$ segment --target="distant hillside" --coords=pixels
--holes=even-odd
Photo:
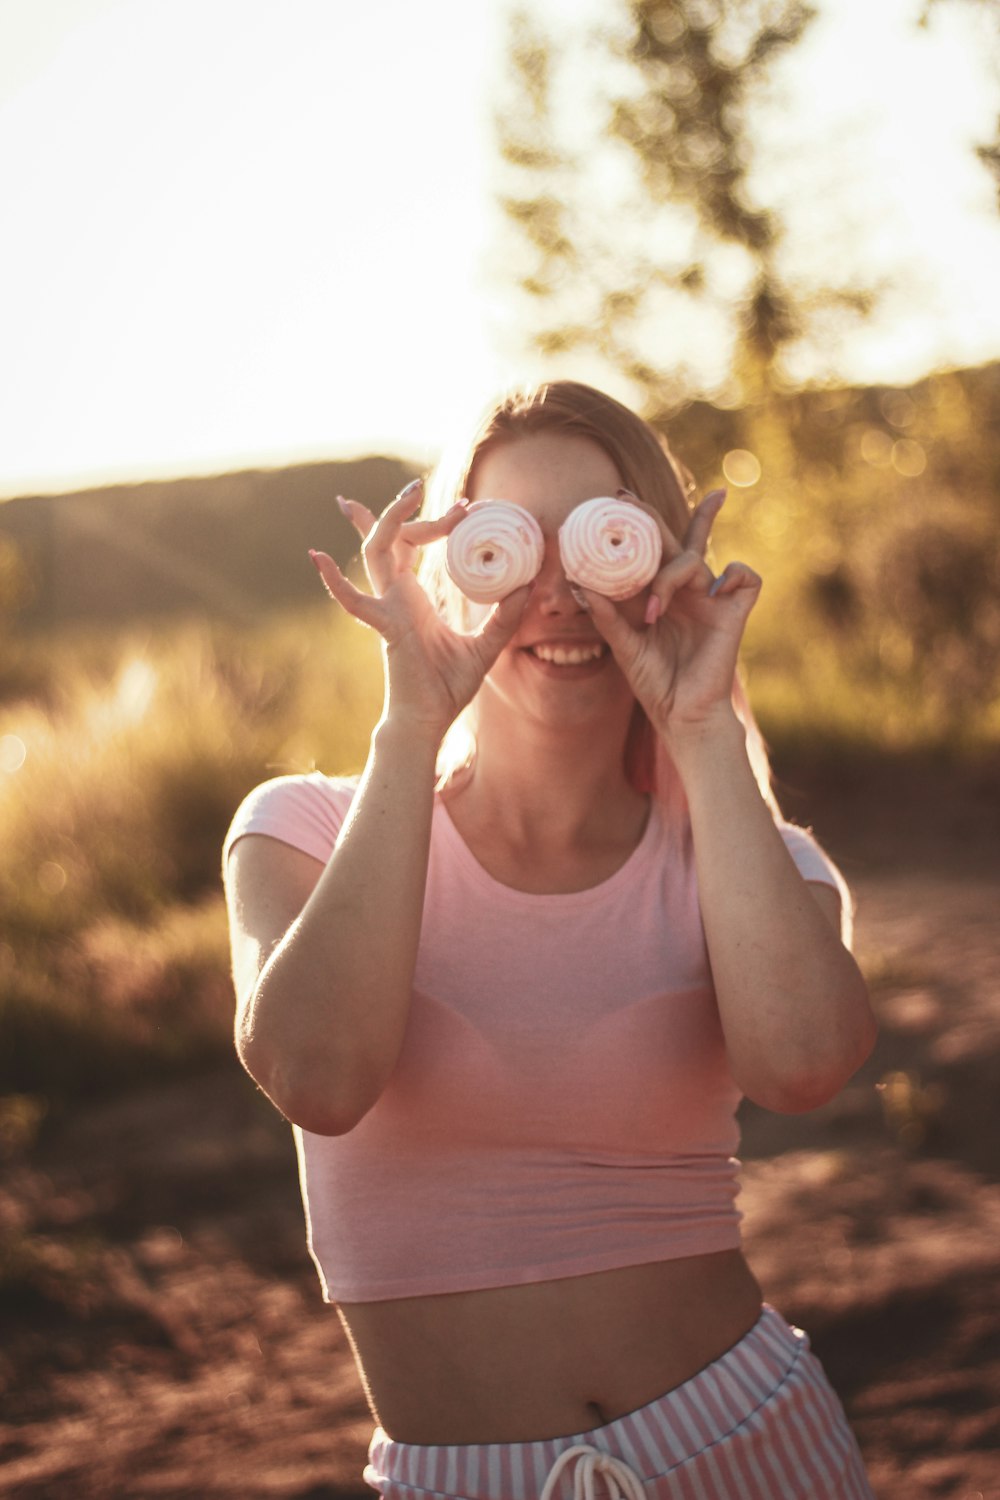
[[[916,642],[918,619],[953,634],[952,650],[992,655],[999,578],[995,539],[1000,519],[1000,362],[932,375],[903,390],[879,387],[806,390],[775,395],[766,406],[723,409],[699,401],[662,417],[673,446],[704,488],[721,480],[721,457],[736,448],[758,455],[765,481],[741,492],[728,523],[730,538],[768,565],[771,597],[779,596],[775,565],[802,551],[809,555],[820,624],[844,629],[872,610],[871,629],[883,632],[902,620]],[[10,601],[3,568],[12,542],[30,574],[31,598],[15,615],[20,628],[185,612],[248,621],[265,611],[314,598],[318,585],[306,551],[319,546],[343,561],[357,553],[358,539],[336,505],[337,492],[356,497],[378,511],[414,474],[401,460],[373,457],[353,462],[331,462],[16,499],[0,503],[0,625]],[[874,549],[883,548],[890,590],[878,592],[872,580]],[[778,551],[766,552],[769,536],[779,538]]]
[[[376,457],[352,462],[315,463],[274,470],[253,470],[210,477],[107,487],[63,495],[19,497],[0,504],[0,539],[12,540],[30,572],[31,598],[17,616],[21,627],[127,619],[142,615],[191,612],[248,621],[264,610],[310,598],[319,584],[306,554],[310,547],[325,549],[343,562],[357,550],[357,536],[339,511],[335,497],[342,492],[379,510],[414,473],[398,460]]]

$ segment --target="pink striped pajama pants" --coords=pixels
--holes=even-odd
[[[766,1305],[758,1322],[738,1344],[691,1379],[650,1404],[602,1426],[576,1435],[512,1444],[421,1446],[394,1442],[379,1428],[374,1432],[364,1478],[385,1500],[874,1500],[855,1439],[805,1333],[789,1326],[776,1311]]]

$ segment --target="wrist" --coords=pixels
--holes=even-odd
[[[722,703],[705,715],[695,719],[669,723],[656,732],[681,776],[704,764],[708,755],[720,750],[746,752],[746,732],[731,703]]]
[[[373,750],[404,753],[418,759],[422,757],[435,761],[444,736],[444,731],[430,722],[408,715],[404,712],[390,712],[386,711],[373,729],[371,740]]]

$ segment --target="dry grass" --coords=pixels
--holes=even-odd
[[[0,949],[0,1091],[88,1090],[215,1056],[229,1043],[231,1009],[219,867],[221,841],[236,806],[250,788],[270,774],[317,765],[334,772],[359,766],[377,709],[377,667],[373,643],[327,613],[309,613],[243,636],[191,624],[160,635],[128,638],[111,654],[106,639],[60,642],[51,679],[37,698],[9,703],[0,713],[10,769],[0,772],[0,809],[5,834],[0,860],[0,902],[6,915]],[[10,748],[18,742],[25,748],[21,765]]]

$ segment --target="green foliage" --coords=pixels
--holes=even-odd
[[[512,13],[509,42],[510,97],[496,115],[498,146],[506,174],[501,203],[513,227],[513,253],[521,289],[530,295],[535,346],[545,354],[591,351],[624,375],[657,412],[700,390],[718,390],[737,372],[745,392],[757,390],[782,346],[813,310],[800,293],[794,296],[779,270],[781,226],[772,207],[754,199],[749,180],[754,157],[750,104],[776,57],[797,43],[813,13],[797,0],[723,6],[715,0],[621,0],[593,34],[550,36],[525,10]],[[684,357],[677,329],[691,331],[694,308],[723,358],[714,370]]]
[[[716,557],[742,556],[764,576],[765,588],[748,630],[747,651],[754,702],[766,726],[783,738],[816,737],[879,751],[925,748],[954,753],[997,741],[1000,724],[1000,505],[993,476],[1000,467],[1000,426],[996,421],[1000,365],[931,377],[909,390],[840,390],[779,397],[745,413],[741,439],[761,465],[756,484],[733,488],[717,529]],[[727,482],[717,457],[700,477],[704,484]]]

